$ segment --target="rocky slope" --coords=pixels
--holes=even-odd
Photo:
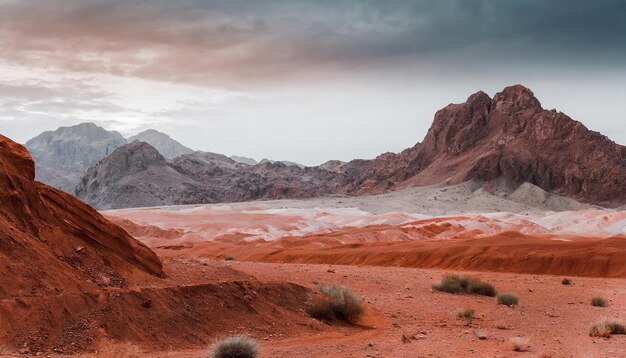
[[[347,163],[331,161],[316,167],[289,166],[282,163],[263,162],[252,166],[240,164],[227,157],[213,154],[191,153],[177,158],[156,176],[150,170],[122,172],[109,170],[108,158],[88,172],[77,189],[78,196],[99,208],[116,208],[160,204],[210,203],[268,198],[303,198],[327,195],[359,195],[379,193],[414,185],[457,184],[472,180],[484,183],[487,190],[497,191],[502,184],[514,187],[526,182],[549,192],[570,197],[583,202],[612,206],[623,205],[626,201],[626,147],[616,144],[603,135],[589,130],[563,113],[543,109],[530,90],[520,85],[505,88],[492,99],[482,91],[474,94],[463,104],[452,104],[437,112],[433,123],[423,141],[400,153],[385,153],[372,160],[354,160]],[[133,201],[120,192],[144,192],[144,198]],[[136,168],[149,167],[137,162]],[[119,151],[128,151],[131,147],[122,147]]]
[[[111,154],[114,149],[126,143],[126,141],[118,132],[108,131],[92,123],[83,123],[78,125],[67,127],[61,127],[54,131],[47,131],[28,141],[25,145],[33,157],[36,164],[36,179],[40,181],[69,193],[73,193],[74,189],[87,169],[95,164],[100,160]]]
[[[193,150],[183,145],[164,133],[151,129],[139,133],[138,134],[127,139],[128,143],[131,143],[135,141],[139,141],[147,143],[156,149],[162,155],[167,159],[170,160],[182,155],[192,153]]]
[[[127,207],[169,205],[174,204],[212,203],[251,200],[266,198],[300,198],[324,195],[341,188],[330,185],[338,174],[317,168],[308,168],[302,169],[296,166],[288,166],[280,162],[272,163],[267,162],[252,166],[237,162],[221,154],[202,152],[196,152],[178,157],[170,163],[153,147],[143,142],[133,142],[119,148],[96,166],[89,169],[76,189],[76,195],[86,202],[100,209],[114,209]]]
[[[0,356],[44,356],[58,355],[95,356],[109,357],[136,356],[123,350],[123,344],[140,345],[149,349],[204,349],[225,332],[239,330],[243,321],[249,324],[246,332],[257,335],[265,334],[286,319],[298,327],[305,327],[309,319],[304,313],[304,304],[312,291],[294,284],[279,282],[264,283],[232,269],[210,269],[199,264],[192,269],[186,262],[161,262],[154,252],[91,208],[72,196],[35,180],[35,166],[29,153],[24,147],[0,135],[0,273]],[[167,168],[163,156],[153,151],[133,150],[134,156],[143,156],[140,161],[130,157],[121,158],[108,166],[110,170],[124,173]],[[147,144],[136,142],[128,146],[140,149]],[[280,336],[289,332],[273,329]],[[300,330],[309,336],[311,330],[304,328]],[[111,348],[122,343],[122,351]],[[141,161],[146,167],[134,166]]]

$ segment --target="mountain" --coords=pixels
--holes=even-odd
[[[337,174],[322,169],[312,168],[302,169],[296,166],[288,166],[280,162],[272,163],[267,162],[252,166],[237,162],[230,158],[220,154],[204,152],[196,152],[178,157],[170,163],[154,148],[146,143],[137,141],[118,148],[108,157],[95,166],[89,169],[76,188],[76,195],[86,202],[100,209],[113,209],[129,207],[183,204],[228,202],[259,199],[320,196],[339,189],[338,185],[330,189],[330,183]]]
[[[68,127],[61,127],[54,131],[46,131],[28,141],[25,145],[31,154],[36,164],[36,179],[42,182],[69,193],[73,193],[74,188],[87,169],[112,153],[114,149],[126,143],[125,139],[118,132],[108,131],[92,123],[84,123]]]
[[[134,141],[138,141],[147,143],[159,151],[166,159],[171,160],[182,155],[192,153],[193,150],[183,145],[164,133],[149,128],[148,130],[141,132],[134,136],[128,138],[127,142],[130,143]]]
[[[571,197],[584,202],[610,206],[617,206],[626,202],[626,147],[617,144],[599,133],[589,130],[581,123],[556,110],[545,110],[529,89],[518,84],[506,88],[492,99],[482,91],[472,94],[465,103],[449,105],[436,113],[434,121],[425,138],[421,143],[396,155],[383,155],[370,163],[360,179],[370,183],[358,189],[358,193],[379,192],[385,188],[412,185],[425,185],[444,182],[450,184],[465,182],[472,179],[488,182],[501,177],[515,183],[529,182],[549,192]]]
[[[380,193],[416,185],[455,184],[473,181],[483,183],[485,190],[496,191],[505,182],[509,193],[524,183],[530,183],[548,192],[573,198],[583,202],[616,207],[626,203],[626,147],[616,144],[603,135],[589,130],[563,113],[543,109],[530,90],[520,85],[505,88],[492,98],[480,91],[470,96],[466,102],[447,106],[436,113],[433,123],[422,142],[399,153],[385,153],[372,160],[331,161],[316,167],[303,167],[265,160],[255,165],[246,165],[219,154],[197,152],[178,157],[171,164],[160,161],[161,170],[154,170],[150,165],[138,163],[133,167],[111,166],[108,158],[89,171],[82,181],[78,196],[99,208],[117,208],[135,206],[224,202],[260,199],[303,198],[331,195],[360,195]],[[133,157],[132,147],[124,146],[110,156]],[[132,201],[133,192],[143,194]]]
[[[255,165],[259,163],[255,160],[255,159],[247,157],[232,155],[234,156],[230,156],[230,158],[237,162],[249,165]]]
[[[289,161],[280,161],[272,160],[265,158],[258,163],[276,163],[278,162],[284,164],[288,166],[296,166],[300,168],[304,168],[305,166],[301,164],[295,162]]]

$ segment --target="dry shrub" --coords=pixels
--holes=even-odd
[[[473,320],[475,311],[474,309],[463,309],[465,310],[461,310],[456,313],[457,318],[466,320],[466,326],[470,326]]]
[[[233,261],[234,259],[234,257],[229,255],[225,257],[225,261]]]
[[[562,280],[562,284],[565,285],[571,285],[572,283],[572,282],[569,278],[565,278]]]
[[[455,294],[464,293],[468,293],[488,296],[492,297],[496,295],[496,289],[489,283],[473,277],[457,275],[447,274],[442,277],[441,283],[433,284],[432,288],[436,290]]]
[[[590,331],[590,336],[595,337],[600,337],[609,338],[611,335],[616,334],[622,335],[626,334],[626,329],[623,324],[615,321],[610,321],[600,321],[593,325]]]
[[[511,293],[504,293],[496,295],[496,299],[497,303],[502,305],[511,306],[517,305],[519,301],[518,297],[515,294]]]
[[[307,311],[311,317],[322,320],[331,320],[335,318],[354,323],[360,317],[364,310],[362,299],[349,288],[334,284],[324,287],[320,287],[320,296],[313,297],[308,304]]]
[[[530,348],[530,341],[526,338],[518,337],[514,337],[510,339],[513,344],[513,350],[517,352],[527,352]]]
[[[606,299],[600,296],[596,296],[591,299],[591,302],[592,306],[599,307],[605,307],[607,303]]]
[[[256,341],[248,337],[242,336],[232,336],[217,342],[214,346],[211,353],[210,358],[254,358],[259,355],[260,351]]]

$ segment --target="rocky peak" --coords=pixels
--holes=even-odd
[[[135,141],[118,148],[108,157],[105,160],[112,164],[114,163],[126,169],[140,169],[142,170],[153,164],[161,164],[166,163],[165,158],[153,147],[147,143],[139,141]]]
[[[532,91],[522,85],[519,84],[511,86],[505,88],[500,92],[495,95],[493,100],[496,110],[516,111],[529,109],[542,110],[541,104],[534,95]]]
[[[166,134],[153,129],[149,129],[127,139],[129,143],[135,141],[135,140],[147,143],[159,151],[159,153],[169,160],[171,160],[182,155],[193,153],[193,150],[183,145]]]

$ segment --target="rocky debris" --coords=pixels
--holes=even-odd
[[[134,136],[127,138],[128,144],[137,141],[144,142],[149,144],[153,147],[164,157],[169,160],[171,160],[182,155],[192,153],[193,150],[183,145],[164,133],[152,129],[148,129]]]
[[[75,187],[86,170],[113,152],[114,149],[126,143],[125,139],[118,132],[108,131],[92,123],[83,123],[78,125],[67,127],[61,127],[54,131],[47,131],[28,141],[25,145],[33,157],[36,164],[36,179],[49,185],[72,194]]]

